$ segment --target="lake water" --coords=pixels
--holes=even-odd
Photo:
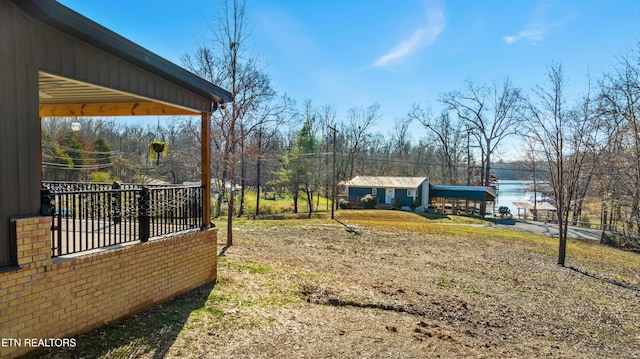
[[[500,180],[497,200],[496,203],[496,211],[501,206],[506,206],[510,208],[512,215],[517,215],[518,211],[512,202],[529,202],[533,203],[533,199],[534,193],[530,189],[533,182],[529,180]],[[542,199],[542,195],[538,192],[537,198],[538,200]],[[522,209],[520,213],[523,213]]]

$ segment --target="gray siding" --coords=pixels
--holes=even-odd
[[[30,17],[13,3],[6,0],[0,0],[0,220],[0,266],[7,265],[11,258],[9,217],[14,216],[36,215],[39,211],[41,158],[38,80],[38,72],[42,71],[56,75],[125,92],[203,112],[211,112],[211,99],[200,96],[124,60],[47,25]]]
[[[0,71],[0,240],[0,265],[7,265],[11,258],[10,247],[10,217],[37,214],[39,207],[40,169],[40,123],[38,113],[38,73],[33,61],[34,51],[28,46],[30,37],[26,35],[33,27],[22,14],[11,4],[0,1]]]
[[[39,51],[35,60],[42,71],[52,74],[108,88],[116,89],[133,94],[205,112],[211,112],[211,101],[186,91],[170,82],[137,67],[133,67],[130,63],[83,42],[77,40],[66,34],[34,21],[29,41],[34,41],[34,47],[44,48],[46,51]]]

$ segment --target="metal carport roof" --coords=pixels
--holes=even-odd
[[[430,186],[430,197],[435,198],[453,198],[474,200],[483,201],[481,200],[494,201],[496,197],[496,193],[489,187],[471,186],[457,186],[435,185]]]

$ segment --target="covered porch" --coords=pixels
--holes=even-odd
[[[55,1],[49,0],[0,0],[0,152],[0,269],[0,278],[4,290],[0,304],[0,338],[69,338],[114,320],[131,315],[217,278],[217,231],[210,227],[210,124],[212,113],[233,99],[230,93],[149,51]],[[197,116],[200,120],[201,184],[187,188],[126,186],[99,188],[42,182],[42,118],[138,116],[175,116]],[[2,348],[2,357],[14,358],[35,348],[25,347]],[[113,245],[119,238],[140,241],[134,245]],[[105,246],[111,247],[93,254],[87,250]]]
[[[119,246],[137,241],[144,243],[151,239],[183,234],[207,228],[207,223],[203,218],[203,186],[133,184],[68,182],[44,181],[42,191],[43,197],[42,214],[51,216],[51,258],[113,246]]]
[[[0,43],[3,49],[0,64],[0,72],[12,76],[0,76],[0,117],[3,129],[0,133],[0,149],[4,154],[0,160],[0,189],[3,194],[0,204],[0,246],[0,265],[16,265],[15,238],[8,219],[41,214],[42,200],[42,141],[41,118],[50,118],[141,116],[197,116],[200,120],[202,209],[199,215],[202,226],[208,228],[210,221],[210,125],[212,113],[233,99],[229,92],[195,75],[68,8],[54,1],[40,0],[1,0],[0,5]]]
[[[232,99],[230,93],[95,23],[62,6],[44,1],[25,1],[16,3],[26,12],[55,30],[48,36],[46,47],[48,55],[32,75],[37,80],[38,118],[48,118],[166,116],[196,116],[200,118],[201,167],[201,184],[197,186],[152,186],[140,184],[102,184],[41,182],[40,214],[52,216],[52,256],[56,256],[139,240],[144,243],[151,238],[196,229],[207,229],[210,225],[210,163],[210,124],[212,113]],[[42,182],[42,146],[40,152],[40,178]]]

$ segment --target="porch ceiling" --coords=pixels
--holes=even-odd
[[[112,116],[178,115],[199,115],[199,112],[120,91],[40,72],[39,77],[39,97],[40,105],[39,109],[40,117],[69,117],[84,116],[89,117]]]

